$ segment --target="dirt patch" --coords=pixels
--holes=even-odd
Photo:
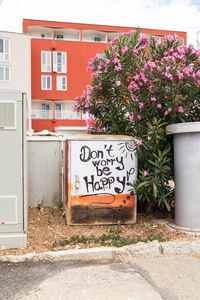
[[[52,208],[48,207],[39,208],[35,208],[29,209],[28,228],[28,244],[27,248],[21,249],[16,249],[0,250],[0,256],[7,255],[16,255],[34,252],[39,253],[54,250],[59,250],[79,248],[97,247],[98,245],[94,243],[87,245],[80,244],[60,246],[59,242],[65,239],[69,239],[74,236],[79,236],[90,237],[91,235],[98,237],[108,233],[113,226],[101,225],[95,226],[87,225],[71,226],[67,225],[63,214],[63,210],[55,207]],[[144,239],[151,235],[157,236],[161,234],[162,238],[167,240],[192,239],[200,238],[199,236],[190,235],[169,227],[165,221],[160,221],[149,215],[139,214],[137,216],[137,223],[133,225],[120,225],[121,231],[120,235],[124,237],[130,236],[132,238],[139,238]]]

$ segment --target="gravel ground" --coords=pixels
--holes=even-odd
[[[80,244],[60,246],[52,246],[65,239],[69,240],[72,236],[76,235],[80,237],[83,236],[88,237],[92,235],[98,237],[104,234],[108,234],[113,225],[109,226],[105,225],[96,225],[94,226],[88,225],[70,226],[66,224],[65,218],[63,215],[63,210],[56,207],[44,207],[40,208],[35,208],[29,209],[28,230],[28,243],[27,248],[21,249],[16,249],[0,250],[0,256],[12,254],[13,255],[25,254],[31,252],[40,253],[53,250],[61,250],[79,248],[88,248],[100,246],[94,243],[87,245]],[[174,240],[195,239],[200,238],[199,236],[191,235],[187,234],[175,229],[171,228],[165,220],[159,220],[150,215],[138,214],[137,217],[137,223],[133,225],[120,225],[121,231],[120,235],[124,237],[130,236],[131,237],[144,239],[148,237],[150,234],[157,235],[161,233],[162,238],[166,240]]]

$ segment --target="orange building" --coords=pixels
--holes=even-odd
[[[31,74],[32,106],[32,126],[35,131],[40,131],[47,128],[50,131],[54,131],[56,127],[65,126],[86,126],[86,122],[82,113],[72,112],[75,97],[81,95],[87,84],[91,83],[91,74],[87,72],[87,68],[89,59],[98,53],[102,53],[105,49],[109,47],[113,39],[123,33],[135,28],[127,27],[110,26],[60,22],[23,19],[23,32],[29,34],[31,41]],[[182,39],[184,44],[186,44],[186,33],[182,32],[163,30],[145,29],[141,28],[142,33],[155,36],[158,41],[162,39],[163,36],[176,34]]]

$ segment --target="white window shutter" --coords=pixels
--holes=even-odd
[[[46,78],[46,88],[47,90],[51,90],[51,78],[52,77],[48,76]]]
[[[65,73],[66,73],[66,68],[67,70],[66,65],[66,52],[62,52],[62,60],[61,58],[62,66],[62,71],[60,72]]]
[[[44,51],[41,51],[41,71],[44,72],[46,71],[46,56]]]
[[[55,51],[53,51],[53,72],[57,72],[57,52]]]
[[[51,72],[51,52],[47,52],[47,59],[46,57],[47,63],[47,70],[45,71],[50,72]]]
[[[10,42],[8,39],[5,39],[5,60],[7,60],[8,62],[9,58],[9,50],[10,46],[9,48]]]
[[[62,78],[61,80],[62,77],[61,76],[57,76],[57,90],[62,90]]]
[[[4,79],[4,67],[2,66],[0,66],[0,81],[3,81]]]
[[[41,51],[41,72],[51,72],[51,52],[49,51]]]
[[[10,71],[9,68],[10,67],[5,67],[5,81],[9,81],[10,79],[10,72],[8,71]]]
[[[64,76],[62,78],[62,90],[67,90],[67,78],[68,77]]]
[[[41,76],[41,87],[43,91],[46,87],[46,83],[45,76]]]

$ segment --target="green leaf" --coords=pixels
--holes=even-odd
[[[154,162],[152,160],[148,160],[148,162],[152,165],[157,168],[159,168],[159,164],[158,161]]]
[[[169,212],[171,209],[168,203],[164,197],[164,202],[166,207]]]
[[[139,189],[144,186],[147,186],[149,184],[148,181],[144,181],[146,182],[142,182],[137,185],[136,186],[137,189]]]
[[[155,198],[157,198],[158,192],[157,187],[155,183],[153,183],[153,194]]]

